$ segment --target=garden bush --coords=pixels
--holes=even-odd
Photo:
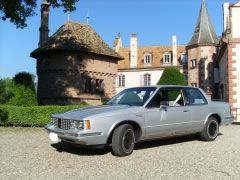
[[[18,73],[13,77],[13,81],[17,84],[25,86],[25,87],[30,89],[35,92],[35,86],[34,81],[35,77],[34,75],[27,72],[20,72]]]
[[[185,80],[183,75],[179,70],[178,68],[174,67],[166,67],[160,79],[157,84],[160,85],[187,85],[187,81]]]
[[[36,106],[37,104],[37,100],[35,92],[29,88],[22,85],[17,84],[13,82],[9,86],[11,91],[13,95],[12,96],[6,103],[6,105],[21,106]]]
[[[8,112],[6,110],[0,109],[0,124],[5,122],[7,120],[8,116]]]
[[[8,100],[9,102],[9,99],[14,95],[10,92],[9,85],[12,81],[9,79],[0,79],[0,104],[5,104]]]
[[[3,117],[3,121],[1,120],[0,122],[0,126],[12,126],[33,127],[42,127],[49,123],[51,119],[51,115],[55,113],[59,113],[70,110],[78,108],[84,107],[87,105],[83,104],[82,105],[78,105],[60,106],[41,106],[23,107],[4,105],[0,105],[1,114],[1,118]]]

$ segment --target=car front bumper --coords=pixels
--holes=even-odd
[[[45,125],[45,130],[49,133],[53,133],[57,135],[57,136],[60,140],[76,144],[89,146],[102,145],[106,144],[107,140],[107,136],[102,132],[97,132],[87,131],[81,130],[83,131],[69,130],[65,130],[56,128],[52,125],[47,125],[46,127]]]

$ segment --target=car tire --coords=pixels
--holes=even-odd
[[[135,143],[135,135],[134,130],[132,126],[128,124],[125,124],[121,125],[114,130],[112,140],[112,146],[113,154],[121,157],[130,155],[133,151]]]
[[[214,117],[210,117],[206,123],[202,132],[201,133],[201,139],[205,141],[212,141],[216,139],[218,135],[219,131],[219,124],[216,118]]]

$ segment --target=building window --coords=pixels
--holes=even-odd
[[[151,74],[144,74],[144,86],[151,86]]]
[[[152,54],[147,53],[145,54],[144,55],[144,65],[148,65],[147,66],[152,64]]]
[[[122,74],[118,76],[118,87],[125,87],[125,75],[122,75]]]
[[[181,56],[181,63],[183,64],[187,64],[188,63],[188,59],[186,54],[184,53],[182,53]]]
[[[191,67],[193,68],[197,67],[197,61],[198,60],[194,59],[192,60],[191,61]]]
[[[192,88],[193,87],[197,87],[197,83],[191,83]]]
[[[171,54],[169,53],[167,53],[163,55],[163,64],[171,64]]]
[[[104,92],[104,86],[103,85],[104,83],[102,79],[96,79],[96,93],[99,94],[103,94]]]

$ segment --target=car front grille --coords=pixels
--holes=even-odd
[[[66,119],[62,119],[58,118],[59,119],[55,119],[54,122],[54,126],[57,128],[67,130],[71,128],[71,120]]]

